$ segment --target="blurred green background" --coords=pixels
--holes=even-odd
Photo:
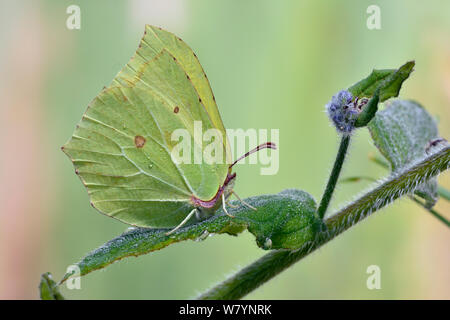
[[[319,200],[336,153],[338,138],[323,112],[325,104],[333,94],[368,75],[372,68],[396,68],[408,60],[416,59],[416,70],[404,86],[400,97],[416,99],[438,118],[442,137],[450,138],[450,1],[443,1],[266,1],[164,1],[73,1],[1,1],[0,6],[0,138],[1,142],[0,245],[0,298],[38,298],[39,274],[49,270],[58,281],[69,265],[77,261],[85,254],[123,231],[127,226],[96,212],[89,204],[87,193],[73,171],[72,164],[59,149],[69,138],[88,104],[127,62],[136,49],[146,24],[161,26],[183,38],[197,54],[210,80],[226,128],[280,128],[280,170],[276,176],[260,176],[258,165],[237,166],[238,181],[235,189],[241,197],[278,192],[285,188],[302,188]],[[450,280],[449,229],[405,198],[371,217],[249,295],[249,299],[360,298],[369,299],[450,298]],[[205,241],[180,243],[149,255],[124,260],[81,279],[81,290],[61,290],[67,298],[179,299],[192,297],[264,254],[256,245],[252,236],[246,232],[238,237],[214,236]],[[364,128],[356,136],[342,177],[358,175],[380,177],[388,173],[367,160],[368,153],[376,150]],[[332,205],[336,209],[367,187],[366,183],[340,185]],[[81,7],[81,30],[66,29],[66,7],[75,3]],[[368,30],[366,9],[372,3],[381,7],[381,30]],[[381,267],[381,290],[368,290],[366,268],[374,264]],[[441,200],[435,208],[449,218],[449,204]],[[440,184],[450,188],[449,174],[440,177]]]

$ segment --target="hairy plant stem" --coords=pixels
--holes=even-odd
[[[411,195],[410,198],[411,199],[422,207],[429,212],[439,220],[445,224],[450,227],[450,221],[448,220],[442,215],[432,208],[428,208],[425,204],[416,198],[415,196]],[[373,161],[379,165],[389,170],[390,166],[390,165],[382,159],[380,157],[373,155],[369,155],[369,159]],[[438,186],[438,190],[437,191],[439,196],[443,198],[443,199],[450,200],[450,191],[445,188],[441,186]]]
[[[446,170],[450,167],[450,146],[416,164],[399,174],[393,175],[383,183],[376,187],[325,220],[327,232],[319,233],[316,241],[308,243],[296,251],[279,250],[270,252],[211,289],[200,295],[197,299],[240,299],[297,262],[310,253],[334,238],[372,213],[382,208],[397,199],[412,192],[417,185]]]
[[[349,145],[351,137],[350,135],[343,135],[340,144],[339,148],[333,168],[323,195],[317,212],[319,217],[323,219],[324,217],[330,202],[335,188],[342,168],[343,163],[345,159]]]

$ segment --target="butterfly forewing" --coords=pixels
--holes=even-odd
[[[213,93],[206,75],[197,57],[191,48],[181,39],[175,35],[169,32],[153,26],[147,25],[144,36],[141,40],[139,47],[135,55],[130,61],[116,77],[112,82],[125,85],[136,76],[136,72],[141,69],[143,65],[147,63],[160,53],[164,49],[170,53],[180,64],[196,89],[204,107],[209,115],[213,126],[221,131],[226,137],[225,129],[218,110]]]

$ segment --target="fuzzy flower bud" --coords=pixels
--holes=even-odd
[[[360,110],[353,101],[353,95],[347,90],[342,90],[333,96],[331,100],[326,106],[326,110],[329,117],[332,122],[338,131],[339,132],[345,134],[350,134],[355,128],[355,123],[359,115]]]

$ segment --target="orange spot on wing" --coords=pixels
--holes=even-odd
[[[135,137],[134,142],[137,148],[141,148],[145,145],[146,141],[147,140],[143,137],[138,135],[138,136]]]

